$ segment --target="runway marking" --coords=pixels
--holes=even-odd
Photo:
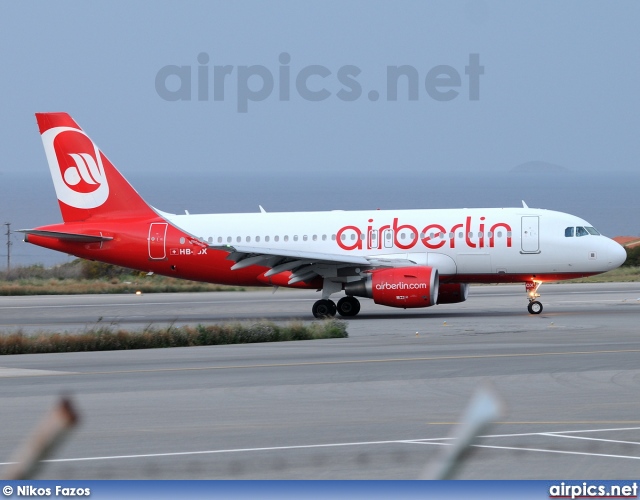
[[[50,459],[41,461],[49,463],[82,462],[104,460],[130,459],[141,458],[155,458],[185,456],[222,454],[264,451],[277,451],[361,446],[396,444],[431,444],[439,446],[445,446],[449,445],[448,441],[455,439],[450,437],[430,438],[372,441],[300,445],[211,450],[122,455]],[[478,444],[472,446],[480,448],[505,449],[510,450],[582,455],[615,458],[622,458],[640,460],[640,457],[623,455],[603,454],[532,448],[485,445]],[[592,429],[568,431],[557,431],[557,433],[574,433],[599,432],[640,429],[639,427],[631,428]],[[518,434],[500,434],[479,436],[483,438],[534,436],[544,435],[548,433],[520,433]],[[14,462],[3,462],[0,466],[14,465]]]
[[[640,420],[636,421],[631,420],[631,421],[604,420],[602,421],[521,421],[499,422],[493,422],[494,424],[503,425],[526,425],[549,424],[557,425],[558,424],[630,424],[640,424]],[[460,425],[462,422],[427,422],[428,425]],[[632,430],[637,428],[628,428]],[[581,432],[588,432],[586,431],[578,431]],[[601,432],[601,429],[597,430]]]
[[[485,445],[476,444],[470,446],[476,448],[482,448],[503,450],[522,451],[549,453],[575,455],[599,457],[612,458],[621,458],[635,460],[640,460],[640,457],[636,456],[621,455],[609,454],[593,453],[563,450],[556,450],[540,448],[513,447],[511,446]],[[414,444],[431,444],[448,446],[452,445],[449,443],[417,442]]]
[[[276,451],[285,450],[308,449],[373,445],[398,444],[412,443],[415,440],[389,440],[387,441],[377,441],[355,442],[303,445],[282,446],[274,447],[265,447],[230,449],[180,452],[124,455],[57,459],[50,459],[41,461],[47,463],[76,462],[119,459],[164,457],[198,455],[221,454],[263,451]],[[15,464],[14,462],[0,463],[0,466]],[[449,438],[432,438],[434,440],[451,439]]]
[[[302,302],[314,300],[315,299],[300,299],[293,298],[291,299],[256,299],[234,300],[191,301],[181,302],[183,301],[169,302],[145,302],[113,303],[81,304],[53,305],[6,306],[0,306],[0,310],[7,309],[50,309],[68,308],[111,307],[138,307],[142,305],[149,306],[165,306],[188,305],[212,305],[242,303],[254,303],[277,302]],[[132,294],[132,300],[140,300],[134,299]]]
[[[73,372],[53,371],[49,370],[29,369],[16,368],[4,367],[0,367],[0,378],[30,377],[37,376],[67,375],[72,375],[78,372]]]
[[[150,369],[130,370],[104,371],[76,372],[63,373],[67,375],[93,375],[116,374],[149,373],[178,372],[242,369],[315,366],[326,366],[356,364],[366,364],[423,361],[474,359],[487,359],[517,357],[530,357],[598,354],[633,353],[640,352],[640,349],[624,350],[581,351],[559,352],[531,353],[498,354],[477,355],[404,358],[374,359],[360,360],[326,361],[309,362],[242,365],[216,366]]]
[[[623,431],[630,430],[640,430],[640,427],[625,427],[621,428],[616,428],[594,429],[571,430],[563,431],[554,431],[555,434],[575,434],[580,433],[603,432]],[[545,434],[538,432],[531,432],[527,433],[501,434],[488,435],[478,436],[484,438],[509,437],[531,436]]]
[[[570,439],[586,440],[591,441],[598,441],[614,443],[640,445],[640,442],[636,442],[619,440],[614,440],[598,438],[594,438],[579,436],[569,436],[555,433],[541,433],[540,435]]]
[[[558,300],[553,303],[558,304],[584,304],[603,303],[608,302],[621,303],[629,299],[608,299],[606,300]]]
[[[543,292],[543,295],[547,296],[570,295],[591,295],[595,294],[599,295],[604,294],[622,294],[629,293],[629,290],[608,290],[599,291],[595,290],[589,291],[584,291],[564,292],[555,290]],[[486,292],[479,292],[473,295],[476,297],[483,296],[488,296],[495,297],[499,296],[506,297],[514,297],[518,298],[516,294],[522,293],[518,291],[514,291],[513,293],[492,293],[488,291]],[[608,299],[611,300],[616,300],[614,299]],[[477,289],[472,289],[475,291]]]
[[[608,454],[591,453],[572,451],[556,450],[532,448],[498,446],[484,445],[472,445],[473,447],[519,451],[527,451],[549,453],[561,454],[576,455],[611,458],[621,458],[635,460],[640,460],[640,457],[636,456],[632,456]]]

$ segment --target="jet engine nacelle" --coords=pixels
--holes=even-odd
[[[411,267],[383,269],[371,272],[367,277],[359,281],[345,284],[345,291],[348,295],[372,298],[375,303],[392,307],[407,308],[429,307],[437,303],[438,299],[439,279],[437,269],[425,266],[415,266]]]
[[[469,289],[469,283],[446,283],[441,285],[440,283],[438,295],[437,304],[450,304],[463,302],[467,300]]]

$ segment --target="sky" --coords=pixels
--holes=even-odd
[[[33,113],[40,111],[68,111],[123,172],[150,172],[289,173],[304,178],[305,172],[395,175],[430,172],[506,172],[529,160],[553,163],[576,172],[634,172],[640,152],[640,72],[639,2],[541,1],[444,1],[385,2],[363,1],[286,2],[218,1],[0,2],[0,174],[17,171],[45,175],[46,164]]]

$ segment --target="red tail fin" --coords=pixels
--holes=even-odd
[[[67,113],[35,113],[64,222],[76,222],[99,218],[154,217],[156,214]]]

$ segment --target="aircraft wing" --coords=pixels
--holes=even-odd
[[[237,270],[254,265],[258,265],[271,268],[265,274],[266,278],[286,271],[291,271],[290,285],[302,281],[306,281],[316,277],[337,276],[337,269],[341,270],[340,276],[358,275],[361,270],[382,267],[403,267],[417,264],[407,259],[388,259],[373,257],[357,256],[295,250],[287,250],[280,248],[269,248],[238,245],[225,245],[223,246],[208,246],[212,249],[229,252],[227,259],[236,262],[230,269]]]

